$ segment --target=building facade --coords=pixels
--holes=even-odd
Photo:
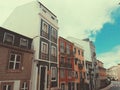
[[[58,66],[57,48],[58,44],[57,42],[58,34],[58,21],[56,16],[48,9],[41,3],[36,1],[32,1],[32,2],[22,5],[16,8],[6,20],[3,24],[2,27],[4,27],[11,30],[16,32],[27,36],[33,39],[32,45],[32,49],[35,51],[33,60],[34,59],[32,67],[32,79],[31,84],[32,82],[31,90],[45,90],[50,89],[52,90],[58,87],[58,73],[57,75],[58,70],[57,66]],[[30,30],[30,34],[29,32]],[[15,18],[16,17],[18,18]]]
[[[119,80],[120,82],[120,73],[119,72],[120,68],[120,64],[119,64],[115,66],[113,66],[107,69],[107,76],[111,78],[111,80]]]
[[[59,85],[61,89],[62,90],[74,90],[74,62],[73,59],[74,61],[73,50],[73,43],[72,43],[69,41],[61,37],[59,37]]]
[[[0,90],[30,90],[31,84],[31,73],[33,57],[33,52],[34,54],[33,50],[31,50],[32,39],[27,37],[20,34],[18,34],[14,32],[12,32],[4,28],[0,27]]]
[[[84,82],[85,84],[84,80],[85,82],[85,72],[86,74],[84,63],[84,51],[80,45],[75,43],[74,44],[74,66],[75,80],[75,90],[83,90],[84,86]]]

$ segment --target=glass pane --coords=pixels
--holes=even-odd
[[[10,61],[14,61],[15,59],[15,55],[12,54],[10,58]]]
[[[11,42],[13,41],[13,35],[7,34],[6,35],[6,39],[5,37],[6,41]]]
[[[20,59],[20,55],[17,55],[16,61],[20,61],[21,57]]]
[[[20,63],[16,63],[15,68],[15,69],[19,69],[20,65]]]
[[[8,85],[8,90],[12,90],[11,87],[11,85]]]
[[[13,69],[14,66],[14,62],[10,62],[9,65],[9,69]]]
[[[3,90],[6,90],[6,85],[4,85],[3,88]]]

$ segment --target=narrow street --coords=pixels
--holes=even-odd
[[[120,82],[118,81],[112,81],[111,88],[108,90],[120,90]]]

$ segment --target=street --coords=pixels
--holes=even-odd
[[[111,86],[109,90],[120,90],[120,82],[116,81],[112,81],[111,84]]]

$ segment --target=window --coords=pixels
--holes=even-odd
[[[65,58],[63,57],[62,56],[60,62],[63,64],[65,61],[64,62]]]
[[[2,90],[13,90],[13,83],[9,82],[3,82],[5,83],[1,83],[2,87]]]
[[[9,33],[5,33],[4,36],[4,41],[2,42],[9,44],[11,44],[11,46],[14,42],[14,35],[13,35]]]
[[[44,22],[42,24],[42,30],[47,33],[48,33],[48,24]]]
[[[64,42],[61,41],[60,44],[60,52],[63,53],[64,53]]]
[[[66,46],[67,50],[67,54],[70,54],[70,46],[68,45]]]
[[[78,72],[75,72],[75,78],[78,79]]]
[[[51,69],[52,73],[51,72],[52,76],[52,80],[55,80],[56,82],[57,78],[57,71],[56,67],[51,67],[52,71]]]
[[[56,56],[57,51],[56,53],[56,47],[54,46],[50,47],[53,48],[51,50],[51,54],[54,56]]]
[[[73,75],[73,74],[72,70],[68,70],[68,76],[70,79]]]
[[[41,48],[41,52],[45,54],[48,54],[48,44],[44,42],[42,42]]]
[[[61,85],[61,90],[65,90],[65,84],[63,82]]]
[[[20,46],[27,47],[28,47],[28,40],[23,38],[21,38],[20,41]]]
[[[78,50],[78,54],[80,55],[80,50]]]
[[[84,56],[84,52],[82,50],[82,56]]]
[[[62,68],[60,71],[60,77],[63,78],[65,77],[65,72]]]
[[[76,48],[74,48],[74,55],[76,52]]]
[[[57,32],[53,27],[52,29],[52,36],[55,38],[57,38]]]
[[[79,59],[75,58],[75,64],[77,65],[78,60]]]
[[[21,54],[11,53],[10,52],[9,64],[8,68],[14,70],[16,70],[20,69],[21,61]]]
[[[27,82],[23,82],[21,86],[21,89],[19,90],[28,90],[28,83]]]

